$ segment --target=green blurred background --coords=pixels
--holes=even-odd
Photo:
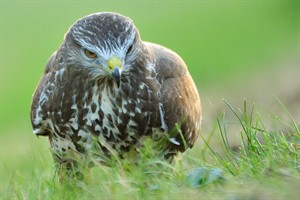
[[[299,115],[299,45],[299,6],[299,1],[170,1],[156,2],[142,1],[52,1],[12,1],[1,1],[1,135],[1,161],[9,166],[10,160],[14,156],[21,156],[35,144],[36,138],[32,133],[29,115],[32,94],[42,74],[48,58],[59,46],[63,42],[63,37],[69,26],[79,18],[88,14],[101,11],[119,12],[132,18],[140,32],[142,39],[163,45],[177,52],[185,60],[196,83],[202,99],[204,114],[204,121],[203,132],[212,128],[204,123],[210,118],[211,110],[223,98],[233,102],[241,100],[245,97],[255,101],[262,101],[263,105],[269,106],[268,97],[271,92],[279,96],[291,109],[294,114]],[[47,140],[37,140],[43,144],[43,150],[48,148]]]

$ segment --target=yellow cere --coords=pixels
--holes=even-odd
[[[116,67],[121,68],[122,64],[122,62],[119,58],[115,57],[113,57],[109,59],[108,62],[108,66],[110,70],[112,70]]]

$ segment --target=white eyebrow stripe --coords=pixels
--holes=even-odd
[[[97,26],[93,26],[94,30],[94,31],[83,29],[83,27],[82,26],[78,26],[73,29],[73,33],[76,41],[83,47],[81,48],[85,48],[95,53],[100,57],[101,57],[106,60],[110,58],[112,56],[117,56],[123,60],[124,58],[125,60],[127,50],[129,47],[134,41],[136,34],[135,28],[133,24],[134,23],[127,23],[125,27],[125,30],[120,33],[118,37],[114,38],[112,34],[108,36],[109,39],[105,41],[100,39],[102,38],[100,37],[95,32],[95,31],[101,33],[101,29]],[[96,45],[92,43],[96,41]]]

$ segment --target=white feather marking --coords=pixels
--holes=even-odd
[[[62,148],[66,149],[66,150],[70,148],[72,149],[76,149],[76,148],[73,143],[71,139],[67,136],[66,138],[58,137],[56,137],[56,140],[52,140],[51,145],[52,149],[58,153],[62,153]]]
[[[145,86],[145,83],[142,82],[139,86],[139,89],[143,90]]]
[[[44,105],[44,103],[48,100],[48,96],[44,93],[46,92],[42,92],[39,99],[39,104],[40,106]]]
[[[133,116],[134,118],[135,114],[134,112],[130,112],[129,114],[132,118]]]
[[[78,132],[78,136],[80,136],[84,138],[85,138],[89,135],[87,133],[82,130],[79,130]]]
[[[145,77],[147,78],[145,79],[149,79],[152,80],[156,78],[157,74],[155,67],[155,64],[151,63],[148,62],[146,66],[146,68],[149,72],[150,75]]]
[[[97,94],[98,88],[97,86],[94,86],[93,90],[92,103],[94,103],[96,105],[95,112],[92,111],[91,104],[89,105],[85,104],[84,107],[88,109],[88,111],[86,115],[86,116],[82,119],[87,120],[87,125],[92,126],[92,122],[93,122],[98,119],[99,121],[99,114],[98,116],[99,106],[99,94]],[[87,98],[88,94],[86,91],[84,99],[85,98]]]
[[[113,113],[111,107],[112,109],[112,105],[106,91],[104,90],[101,94],[101,109],[104,113],[111,114]]]
[[[65,69],[63,68],[57,71],[55,71],[55,81],[56,83],[58,79],[58,77],[61,81],[63,76]],[[54,83],[53,84],[55,87]]]
[[[77,106],[78,105],[74,104],[71,106],[71,110],[72,109],[76,111],[78,111]]]
[[[124,107],[129,103],[123,99],[122,100],[121,108],[123,113],[126,113],[127,111],[128,110]]]
[[[95,127],[95,131],[99,131],[102,132],[102,127],[101,129],[100,125],[97,124]]]
[[[98,112],[94,112],[96,113],[92,113],[88,116],[90,116],[90,120],[93,121],[94,121],[98,119],[99,121],[99,117]],[[97,110],[96,109],[96,111],[97,111]]]
[[[152,63],[147,63],[146,68],[149,72],[154,72],[156,75],[155,65]]]
[[[86,125],[91,126],[92,126],[92,124],[90,120],[87,120]]]
[[[37,134],[41,133],[41,129],[39,128],[37,128],[33,130],[33,133],[37,135]]]
[[[169,138],[169,141],[174,144],[179,146],[180,144],[178,141],[177,142],[175,138]]]
[[[160,127],[165,130],[165,131],[169,129],[168,128],[165,122],[164,117],[164,109],[162,104],[160,102],[159,107],[159,109],[161,121],[162,126]]]
[[[74,110],[73,115],[72,113],[73,118],[71,118],[70,117],[69,122],[71,122],[71,126],[76,130],[78,130],[78,109],[76,103],[76,101],[77,95],[73,95],[72,97],[73,105],[71,107],[72,110]]]
[[[135,107],[135,112],[140,113],[141,113],[141,109],[137,107]]]
[[[136,126],[137,124],[135,121],[131,120],[129,120],[128,125],[129,126]]]
[[[112,109],[113,107],[113,106],[109,97],[111,95],[109,95],[107,90],[103,90],[101,93],[101,107],[100,107],[104,114],[103,121],[103,126],[105,126],[108,130],[108,135],[109,135],[111,131],[116,139],[116,133],[118,133],[118,129],[114,126],[115,127],[111,127],[110,124],[109,120],[107,116],[109,115],[114,119],[116,117],[115,114]]]
[[[78,130],[78,124],[77,120],[78,122],[77,118],[72,118],[68,121],[71,122],[71,126],[76,130]]]

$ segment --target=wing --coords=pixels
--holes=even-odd
[[[49,134],[48,130],[44,127],[43,122],[44,119],[40,115],[40,110],[44,100],[46,99],[43,99],[42,94],[46,87],[48,82],[49,82],[51,72],[53,71],[56,54],[56,52],[55,51],[49,59],[45,69],[44,74],[38,84],[34,93],[31,106],[31,110],[30,114],[32,126],[33,126],[34,132],[37,135],[41,135],[45,136]]]
[[[201,123],[201,104],[197,89],[193,81],[183,60],[174,52],[164,47],[150,43],[145,43],[152,52],[155,58],[157,77],[161,85],[161,101],[162,107],[160,108],[161,118],[163,118],[165,125],[168,130],[170,137],[174,137],[175,142],[171,143],[171,149],[182,151],[185,151],[187,147],[192,147],[197,138]],[[175,126],[176,122],[180,128],[185,141],[183,141],[181,135]]]

